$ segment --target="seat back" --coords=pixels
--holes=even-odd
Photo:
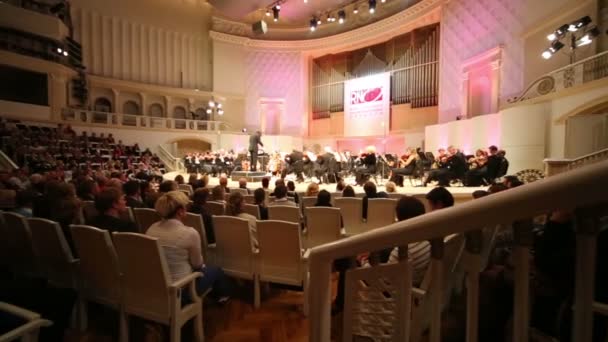
[[[205,262],[209,262],[208,255],[208,242],[205,228],[204,223],[200,214],[187,213],[183,221],[184,225],[194,228],[200,235],[201,247],[202,254]]]
[[[239,188],[231,188],[230,191],[232,193],[241,193],[243,196],[248,195],[248,191],[247,189]]]
[[[260,210],[258,205],[250,204],[245,204],[244,207],[244,212],[256,217],[257,220],[260,220]]]
[[[154,209],[146,208],[134,208],[133,213],[139,228],[139,233],[145,234],[151,225],[161,220],[160,215]]]
[[[305,214],[307,226],[307,248],[311,248],[340,239],[341,235],[341,217],[339,208],[325,207],[311,207],[305,209]]]
[[[31,233],[33,250],[36,257],[36,262],[40,270],[47,280],[55,286],[67,288],[77,288],[76,275],[77,260],[73,256],[60,225],[56,222],[50,220],[39,218],[29,218],[28,222]]]
[[[128,313],[161,322],[166,322],[170,317],[169,291],[168,287],[170,283],[170,273],[160,245],[158,239],[141,234],[133,233],[113,233],[113,240],[118,258],[118,262],[123,276],[122,289],[124,310]],[[145,267],[142,267],[142,261],[145,261]]]
[[[295,223],[301,223],[301,217],[300,210],[298,207],[288,206],[268,206],[268,216],[269,220],[274,220],[285,221]]]
[[[85,223],[91,223],[93,219],[99,215],[99,213],[95,206],[95,202],[87,200],[88,201],[82,201],[82,213]]]
[[[216,265],[222,268],[226,274],[236,277],[248,279],[253,279],[255,271],[255,263],[252,250],[252,246],[251,235],[249,229],[249,220],[228,216],[213,216],[213,220],[216,240],[215,257]]]
[[[339,208],[341,212],[342,217],[345,230],[347,234],[352,235],[361,233],[365,232],[366,228],[365,224],[362,218],[362,198],[342,197],[335,199],[335,207]]]
[[[388,195],[389,199],[393,199],[398,200],[404,196],[404,194],[396,193],[388,193]]]
[[[246,195],[242,196],[244,197],[244,202],[247,204],[254,204],[255,202],[255,200],[254,195]]]
[[[368,200],[367,223],[368,229],[374,229],[386,226],[394,223],[396,215],[395,210],[397,200],[393,199],[379,198],[372,198]]]
[[[213,215],[220,216],[225,215],[225,204],[221,202],[212,201],[208,201],[205,205],[205,207],[211,215]]]
[[[4,212],[3,214],[5,225],[5,230],[7,239],[6,244],[8,247],[7,255],[9,255],[11,260],[11,268],[19,273],[35,273],[36,269],[36,260],[33,248],[31,234],[28,223],[26,218],[18,214],[9,212]]]
[[[192,186],[189,184],[179,184],[178,186],[178,190],[182,191],[186,191],[185,192],[187,196],[191,196],[193,193],[194,192]]]
[[[303,213],[307,207],[314,207],[317,201],[317,197],[315,196],[307,196],[305,197],[301,197],[300,200],[300,206],[302,210]]]
[[[267,281],[284,284],[297,285],[301,285],[303,279],[304,273],[302,265],[302,246],[300,238],[300,228],[298,224],[284,221],[280,221],[269,220],[257,222],[257,231],[259,251],[258,260],[258,272],[261,281]]]
[[[112,242],[110,234],[108,231],[85,225],[71,225],[70,227],[75,246],[79,256],[80,284],[80,291],[82,291],[85,297],[106,304],[118,306],[120,302],[120,284],[121,278],[117,255]]]

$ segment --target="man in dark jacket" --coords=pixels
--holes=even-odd
[[[249,141],[250,163],[250,170],[252,171],[256,171],[257,161],[258,149],[258,145],[262,146],[263,147],[264,146],[262,142],[261,141],[261,133],[260,131],[256,131],[255,133],[250,136]]]

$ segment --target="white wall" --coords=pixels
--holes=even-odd
[[[13,118],[19,118],[25,120],[39,120],[44,121],[51,120],[51,108],[48,106],[42,106],[10,101],[0,100],[0,118],[5,116]]]
[[[176,87],[211,89],[211,54],[209,34],[210,18],[210,5],[198,1],[126,0],[74,0],[72,10],[75,29],[75,38],[82,44],[84,63],[90,73],[112,78]]]

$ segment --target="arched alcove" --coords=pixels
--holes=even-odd
[[[139,104],[134,101],[129,100],[131,101],[127,101],[123,104],[123,108],[122,110],[123,114],[136,115],[141,115],[140,107]]]
[[[108,113],[112,112],[112,104],[110,100],[104,97],[100,97],[95,100],[94,105],[94,111],[100,112],[104,112]]]
[[[149,105],[148,115],[152,117],[164,117],[164,110],[161,104],[157,103],[156,103]]]
[[[175,106],[173,110],[173,117],[179,119],[184,119],[188,118],[186,116],[187,112],[185,108],[181,106]]]

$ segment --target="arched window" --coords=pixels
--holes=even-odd
[[[164,111],[163,107],[159,104],[157,103],[155,103],[150,105],[149,110],[148,112],[149,116],[156,117],[164,117]]]
[[[112,112],[112,104],[110,100],[104,97],[100,97],[95,100],[94,105],[94,111],[101,112],[105,112],[109,113]]]
[[[180,106],[176,106],[173,111],[173,117],[175,118],[182,119],[186,119],[186,110],[184,107]]]
[[[140,115],[141,113],[139,104],[134,101],[126,101],[123,105],[123,114],[136,115]]]

